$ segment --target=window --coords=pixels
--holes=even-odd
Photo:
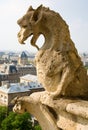
[[[3,96],[4,95],[1,95],[1,99]]]
[[[4,99],[7,99],[7,96],[5,96]]]
[[[4,102],[7,102],[7,96],[4,96]]]

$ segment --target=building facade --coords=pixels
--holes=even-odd
[[[32,93],[35,92],[44,91],[44,89],[40,83],[38,83],[37,78],[36,76],[32,75],[25,75],[27,76],[22,76],[20,79],[20,83],[9,83],[8,81],[4,81],[1,87],[0,88],[0,104],[2,105],[9,106],[11,105],[11,101],[16,97],[28,96]],[[29,79],[30,77],[30,81]]]
[[[26,53],[25,52],[24,50],[19,56],[18,63],[18,64],[23,65],[27,65],[28,63],[28,57]]]
[[[7,81],[8,79],[9,83],[18,83],[20,80],[20,76],[22,76],[28,74],[36,75],[36,70],[35,66],[31,65],[26,66],[28,65],[24,66],[17,66],[13,64],[4,64],[6,65],[2,65],[4,66],[0,68],[2,69],[0,69],[1,70],[0,77],[0,87],[2,83],[2,81]]]
[[[14,97],[19,97],[26,96],[30,95],[30,91],[28,87],[23,86],[17,83],[14,84],[13,82],[13,84],[7,83],[5,84],[4,85],[0,87],[0,105],[10,106],[11,104],[12,99],[16,98]]]

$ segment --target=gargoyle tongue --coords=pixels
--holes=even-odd
[[[31,39],[31,43],[32,45],[35,44],[35,43],[37,39],[36,40],[34,34]]]
[[[39,51],[39,48],[36,44],[36,42],[40,34],[35,34],[37,35],[33,34],[33,36],[31,40],[31,44],[37,48]]]

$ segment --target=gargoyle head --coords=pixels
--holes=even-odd
[[[14,105],[13,110],[13,112],[19,113],[23,113],[26,112],[26,108],[24,102],[24,98],[22,97],[16,97],[11,101],[11,105],[12,103]]]
[[[37,24],[38,24],[40,19],[40,15],[39,14],[41,13],[39,13],[42,8],[42,4],[41,6],[39,6],[36,10],[31,7],[33,6],[30,6],[28,10],[24,16],[17,21],[17,22],[21,29],[19,33],[18,34],[18,41],[22,44],[24,44],[24,41],[29,37],[32,35],[33,35],[32,39],[31,40],[31,44],[37,48],[38,50],[39,48],[35,43],[40,34],[39,30],[38,32]]]

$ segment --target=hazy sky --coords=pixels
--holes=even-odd
[[[18,25],[17,26],[17,21],[20,17],[24,15],[30,5],[31,5],[35,8],[36,8],[41,4],[52,9],[60,14],[67,23],[69,26],[71,37],[74,42],[78,52],[88,52],[88,0],[1,0],[0,3],[0,51],[3,50],[28,50],[29,52],[36,51],[36,50],[34,47],[30,46],[30,39],[27,40],[25,45],[23,45],[19,44],[17,37],[17,34],[20,29]],[[41,38],[38,41],[38,45],[43,44]]]

